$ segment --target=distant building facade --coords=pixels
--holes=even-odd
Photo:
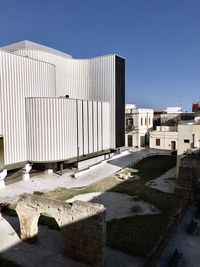
[[[176,150],[178,155],[180,155],[194,149],[200,149],[200,122],[197,118],[197,120],[192,120],[186,121],[188,120],[179,121],[177,126],[158,126],[157,125],[156,130],[150,132],[150,148],[160,149],[164,149],[174,151]]]
[[[195,112],[199,112],[200,110],[200,102],[195,102],[197,103],[193,103],[192,106],[192,111]]]
[[[178,150],[180,147],[180,142],[181,135],[179,134],[180,128],[178,128],[180,122],[192,121],[196,118],[194,112],[183,112],[181,108],[179,107],[170,107],[163,111],[156,111],[154,114],[154,128],[155,130],[150,132],[150,148],[162,149],[174,151]]]
[[[150,148],[161,149],[174,151],[177,150],[177,142],[178,136],[177,127],[175,126],[158,126],[157,125],[156,130],[150,132],[150,140],[149,144]]]
[[[186,120],[193,120],[195,116],[194,113],[195,112],[183,112],[181,108],[179,107],[170,107],[165,110],[161,111],[154,111],[154,127],[156,130],[156,126],[177,126],[179,122],[179,121]]]
[[[200,149],[200,126],[198,122],[192,121],[194,122],[181,122],[178,126],[178,147],[177,154],[179,155],[183,154],[188,151],[195,149]]]
[[[125,114],[125,120],[126,124],[125,127],[126,131],[125,136],[125,145],[131,147],[141,147],[148,144],[149,142],[149,132],[151,128],[152,130],[153,124],[153,110],[151,109],[138,108],[134,105],[128,104],[126,105]]]

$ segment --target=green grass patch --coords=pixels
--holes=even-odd
[[[64,201],[71,198],[75,196],[75,195],[88,193],[95,192],[103,192],[107,191],[112,190],[112,188],[121,183],[121,181],[118,181],[115,176],[111,176],[99,182],[93,184],[89,186],[77,189],[70,189],[58,188],[55,190],[44,193],[43,196],[50,198],[55,199],[62,201]]]
[[[144,183],[152,179],[154,179],[158,177],[169,170],[170,169],[176,166],[176,157],[174,156],[169,156],[161,155],[159,156],[153,156],[146,158],[143,160],[139,162],[132,167],[133,168],[137,171],[137,175],[139,175],[142,179]]]
[[[131,255],[134,255],[139,257],[146,258],[152,250],[157,241],[158,241],[162,231],[164,230],[165,221],[165,217],[162,213],[162,215],[149,215],[129,217],[117,220],[114,220],[107,223],[107,245]]]

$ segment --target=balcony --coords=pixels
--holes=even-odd
[[[133,125],[126,125],[126,131],[131,131],[135,129],[135,126]]]

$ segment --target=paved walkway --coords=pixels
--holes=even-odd
[[[49,175],[45,173],[41,173],[33,176],[31,174],[31,179],[27,181],[21,181],[8,185],[3,189],[0,190],[0,202],[11,202],[17,200],[18,196],[24,193],[32,193],[35,191],[39,191],[46,192],[52,190],[56,188],[78,188],[82,187],[87,186],[104,178],[116,172],[121,169],[121,168],[105,163],[105,164],[92,170],[88,171],[88,173],[84,174],[77,178],[73,178],[73,172],[67,171],[61,176],[55,173]]]
[[[133,151],[129,154],[122,157],[118,158],[108,161],[108,163],[119,167],[121,168],[125,168],[132,164],[137,162],[149,156],[154,155],[167,155],[171,154],[171,151],[162,150],[150,149],[144,149],[144,148],[137,151]]]
[[[157,153],[163,155],[163,151],[147,149],[143,149],[138,151],[122,154],[114,156],[113,159],[98,166],[93,167],[84,174],[76,178],[72,177],[74,173],[73,171],[66,170],[62,176],[55,173],[50,175],[46,173],[41,173],[37,174],[33,173],[31,175],[31,179],[27,181],[21,181],[8,185],[4,189],[0,189],[0,202],[10,202],[18,200],[18,196],[24,193],[32,193],[35,191],[39,191],[46,192],[52,190],[56,188],[78,188],[87,186],[95,182],[99,181],[128,166],[132,163],[136,162],[148,156]],[[164,152],[166,155],[166,150]]]
[[[194,206],[190,206],[185,214],[182,219],[176,230],[170,239],[167,245],[156,266],[157,267],[166,267],[170,266],[168,264],[176,248],[177,250],[178,248],[178,252],[182,253],[182,259],[178,266],[183,267],[199,267],[200,265],[200,257],[199,253],[200,243],[200,237],[199,235],[195,235],[193,236],[188,234],[186,231],[190,223],[192,218],[196,212],[196,208]]]

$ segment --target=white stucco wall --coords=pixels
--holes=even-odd
[[[194,125],[193,130],[193,134],[195,135],[194,138],[194,147],[199,148],[200,148],[200,125]]]
[[[134,106],[133,104],[131,108],[131,105],[127,103],[125,112],[126,114],[126,119],[128,118],[132,118],[133,120],[133,130],[131,131],[129,131],[127,127],[125,138],[125,143],[127,147],[128,145],[128,135],[132,135],[132,139],[133,141],[132,146],[135,147],[140,147],[145,145],[145,137],[146,135],[153,126],[153,111],[152,109],[134,108]],[[141,123],[142,121],[142,125]]]
[[[200,148],[200,125],[186,124],[182,124],[184,125],[178,125],[178,155],[180,155],[193,148]],[[188,142],[189,140],[189,144]]]
[[[151,131],[150,134],[150,142],[149,144],[150,148],[161,149],[168,150],[172,150],[172,146],[171,142],[173,141],[176,142],[176,147],[177,149],[177,145],[178,133],[176,132],[161,131],[155,130],[157,131]],[[156,143],[156,139],[160,139],[160,146],[157,146]]]

